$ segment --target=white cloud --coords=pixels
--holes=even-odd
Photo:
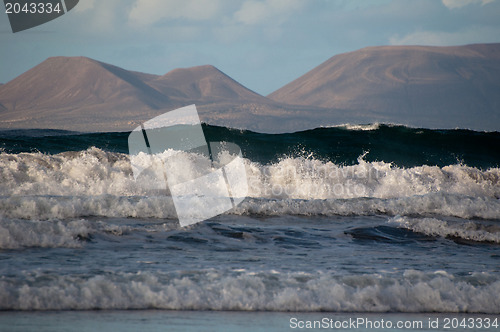
[[[93,9],[95,5],[95,0],[80,0],[75,8],[75,11],[78,12],[82,12]]]
[[[442,0],[443,4],[450,9],[460,8],[471,4],[479,4],[484,5],[492,2],[496,0]]]
[[[218,13],[221,7],[221,0],[185,0],[181,1],[177,0],[136,0],[129,14],[129,21],[138,25],[150,25],[162,19],[177,19],[200,20],[207,20],[215,17]]]
[[[104,1],[86,0],[81,0],[75,8],[73,14],[76,22],[80,23],[80,28],[86,32],[89,32],[110,35],[114,32],[121,30],[117,28],[121,25],[123,16],[129,3],[122,0],[108,0]]]
[[[249,0],[244,2],[240,9],[234,14],[234,18],[238,22],[251,25],[252,24],[256,24],[271,20],[276,23],[279,24],[286,20],[291,14],[301,9],[305,2],[300,0],[265,0],[261,1]]]
[[[500,27],[485,27],[473,26],[462,30],[453,32],[419,31],[400,37],[399,35],[392,36],[389,40],[390,45],[420,45],[441,46],[460,45],[476,43],[485,43],[498,42],[498,37],[500,34]]]

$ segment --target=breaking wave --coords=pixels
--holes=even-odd
[[[440,237],[477,242],[486,242],[500,244],[500,225],[496,224],[487,224],[471,221],[460,221],[442,220],[434,218],[418,218],[402,217],[398,216],[390,220],[390,222],[399,225],[412,231],[425,234],[431,236],[440,236]]]
[[[318,215],[370,215],[374,214],[427,216],[438,215],[466,218],[500,219],[500,168],[482,170],[464,165],[399,167],[383,162],[366,162],[361,155],[356,165],[340,165],[311,158],[285,158],[274,163],[264,164],[244,159],[248,186],[248,196],[243,203],[228,213],[272,215],[283,214]],[[0,216],[34,220],[74,218],[85,216],[165,218],[176,218],[174,206],[166,190],[150,189],[157,188],[156,179],[141,178],[136,182],[133,177],[128,156],[120,153],[103,151],[97,147],[78,152],[66,152],[54,155],[38,153],[0,154]],[[190,169],[192,154],[182,152],[170,166],[195,175],[197,170]],[[166,156],[158,155],[161,160]]]
[[[193,272],[159,273],[142,272],[134,273],[110,273],[94,276],[63,276],[32,273],[25,276],[25,282],[20,282],[14,278],[0,277],[0,310],[63,310],[126,309],[216,310],[271,311],[324,311],[347,312],[407,312],[500,313],[500,281],[498,277],[479,272],[468,276],[453,276],[443,271],[423,272],[408,270],[401,276],[385,276],[373,274],[342,276],[320,273],[263,271],[259,272],[206,270]]]
[[[121,236],[135,232],[164,232],[179,228],[179,224],[172,222],[150,223],[143,225],[130,225],[98,220],[89,221],[91,220],[82,219],[65,221],[57,220],[34,220],[12,219],[0,219],[0,249],[12,249],[42,247],[43,248],[81,248],[85,242],[91,240],[95,235],[100,234],[115,236]]]

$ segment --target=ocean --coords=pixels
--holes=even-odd
[[[160,191],[149,191],[134,180],[128,153],[127,133],[82,133],[53,130],[5,130],[0,132],[0,331],[46,326],[67,330],[71,321],[92,322],[97,312],[121,324],[132,318],[166,328],[178,319],[192,327],[200,316],[200,327],[212,319],[218,322],[212,330],[223,330],[221,322],[246,324],[241,329],[269,320],[268,330],[288,330],[293,315],[373,315],[422,315],[426,313],[495,318],[500,314],[500,133],[463,130],[433,130],[381,124],[336,126],[285,134],[264,134],[203,124],[206,141],[233,142],[241,148],[248,182],[248,194],[241,204],[223,214],[187,227],[180,227],[170,195]],[[183,152],[173,165],[181,170],[190,154]],[[155,320],[157,312],[170,319]]]

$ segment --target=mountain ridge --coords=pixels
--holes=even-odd
[[[265,101],[264,97],[245,87],[212,65],[202,65],[188,68],[176,68],[161,76],[153,80],[149,81],[150,85],[165,94],[172,93],[176,90],[186,97],[193,99],[222,100],[244,100]]]
[[[163,102],[165,97],[126,70],[85,57],[51,57],[4,85],[0,91],[0,99],[6,107],[14,109],[18,108],[25,109],[37,108],[42,109],[54,107],[73,107],[83,106],[93,103],[107,103],[117,101],[130,100],[130,93],[146,105],[151,106]]]
[[[163,75],[155,75],[131,71],[86,57],[51,57],[0,87],[0,128],[50,128],[75,130],[84,131],[130,130],[140,123],[165,112],[189,104],[197,104],[208,112],[217,112],[217,105],[223,104],[230,109],[249,103],[263,105],[276,103],[246,88],[216,68],[209,65],[175,69]],[[225,116],[231,118],[232,114],[212,114],[207,117],[208,121],[217,121]]]
[[[0,87],[0,128],[44,128],[83,131],[129,131],[150,118],[189,104],[196,104],[202,121],[210,124],[270,133],[298,131],[323,126],[346,124],[388,123],[431,128],[459,128],[479,130],[500,130],[500,44],[474,44],[470,45],[447,47],[419,46],[376,46],[334,56],[300,77],[267,96],[263,96],[245,87],[215,67],[210,65],[174,69],[162,75],[157,75],[131,71],[86,57],[51,57]]]
[[[373,122],[396,122],[415,126],[438,127],[447,119],[450,127],[463,126],[466,121],[474,128],[485,126],[492,130],[491,119],[495,122],[496,130],[500,129],[500,95],[495,91],[500,91],[500,44],[471,44],[473,45],[442,47],[434,46],[384,46],[370,47],[334,56],[303,75],[270,94],[266,97],[282,103],[330,108],[338,108],[364,113]],[[470,116],[477,113],[476,119]]]

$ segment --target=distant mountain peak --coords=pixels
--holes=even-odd
[[[136,107],[151,107],[156,108],[160,106],[167,100],[165,96],[146,84],[133,73],[115,66],[84,57],[63,57],[59,56],[49,58],[16,78],[5,85],[0,92],[0,99],[6,108],[17,109],[48,109],[65,107],[73,108],[98,104],[130,103]]]
[[[420,46],[376,46],[334,56],[307,73],[273,93],[267,98],[248,89],[215,67],[210,65],[174,69],[161,76],[131,71],[86,57],[51,57],[9,82],[0,86],[0,128],[45,128],[84,131],[108,131],[131,130],[150,118],[186,105],[196,104],[201,120],[207,123],[264,132],[289,132],[330,125],[370,123],[392,123],[431,128],[466,128],[478,130],[500,130],[500,44],[476,44],[450,47]]]
[[[44,128],[67,129],[83,131],[94,130],[117,130],[132,129],[140,123],[162,112],[194,103],[205,110],[204,105],[208,105],[217,111],[212,113],[211,119],[218,117],[230,107],[240,108],[249,103],[264,105],[276,103],[246,88],[213,66],[209,65],[175,69],[162,76],[129,71],[119,67],[82,56],[76,57],[51,57],[4,85],[0,86],[0,127],[23,128]],[[234,115],[229,112],[223,115],[234,119]]]
[[[195,100],[203,99],[207,101],[233,100],[248,101],[259,101],[269,103],[266,98],[248,89],[212,65],[202,65],[200,66],[174,69],[150,82],[153,87],[165,94],[181,97],[189,97]]]
[[[177,68],[172,70],[160,77],[160,78],[174,74],[181,73],[187,73],[187,72],[195,74],[211,74],[222,73],[221,71],[214,66],[210,65],[206,64],[208,65],[202,65],[190,67],[181,68]]]
[[[278,102],[296,105],[324,107],[334,109],[347,109],[354,113],[363,113],[370,122],[387,122],[432,127],[458,127],[469,126],[473,128],[500,128],[500,48],[500,44],[476,44],[472,45],[442,47],[434,46],[376,46],[334,56],[307,73],[267,96]]]

